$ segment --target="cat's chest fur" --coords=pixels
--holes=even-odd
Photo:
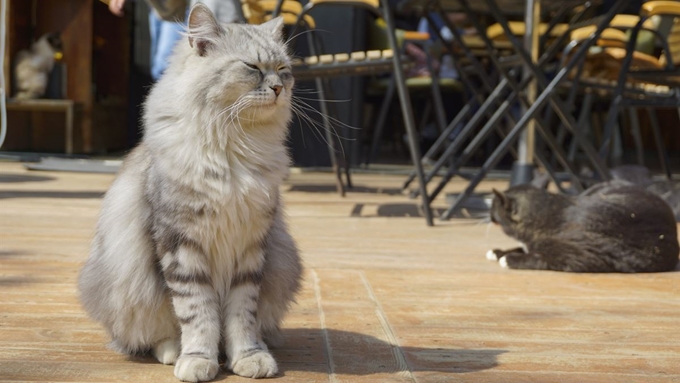
[[[279,188],[287,172],[288,157],[283,147],[278,150],[274,148],[253,158],[234,151],[210,152],[199,155],[194,154],[191,162],[182,163],[180,155],[158,164],[158,172],[172,178],[156,184],[165,196],[160,199],[162,204],[172,204],[187,233],[204,247],[211,261],[213,269],[232,274],[252,262],[257,262],[248,251],[255,243],[262,241],[270,227],[279,203]]]

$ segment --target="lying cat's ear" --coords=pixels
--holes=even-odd
[[[492,191],[496,198],[498,198],[501,203],[501,206],[506,207],[507,207],[508,202],[508,198],[507,197],[504,193],[497,190],[498,189],[493,188]]]
[[[202,3],[196,3],[191,9],[188,20],[188,38],[190,46],[195,49],[200,56],[205,56],[209,50],[213,48],[217,43],[217,41],[223,32],[222,28],[219,24],[211,10]]]
[[[260,25],[261,28],[263,28],[273,35],[276,40],[281,40],[283,36],[283,32],[284,20],[282,16],[277,17],[272,19]]]

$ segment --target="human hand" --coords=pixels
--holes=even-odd
[[[109,7],[110,12],[117,16],[123,16],[124,14],[123,9],[126,0],[110,0],[108,5]]]

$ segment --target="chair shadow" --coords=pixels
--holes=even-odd
[[[390,203],[386,204],[379,204],[377,211],[377,217],[424,217],[424,214],[419,204],[411,203],[413,204],[405,203]],[[435,216],[439,216],[444,213],[445,209],[432,207],[433,213]]]
[[[0,276],[0,287],[7,287],[27,284],[39,281],[35,278],[30,276]],[[4,249],[6,250],[0,250],[0,261],[14,257],[30,254],[28,252],[20,250]],[[2,266],[0,264],[0,270],[2,270]]]
[[[37,281],[35,278],[28,276],[9,276],[5,277],[0,277],[0,287],[5,287],[21,285],[32,283],[34,283]]]
[[[414,347],[396,347],[385,341],[362,333],[330,329],[325,330],[305,328],[282,329],[285,342],[281,348],[272,349],[272,353],[278,362],[279,370],[277,377],[282,377],[293,372],[310,372],[320,374],[327,374],[331,372],[339,375],[364,376],[379,374],[394,374],[406,372],[431,372],[437,374],[466,373],[491,369],[498,365],[498,356],[508,351],[497,349],[461,349]],[[152,356],[134,356],[127,358],[132,362],[144,364],[157,363]],[[223,365],[215,381],[228,380],[233,373]],[[219,361],[224,364],[224,357]],[[330,357],[326,353],[330,349]]]
[[[290,192],[321,193],[338,193],[335,184],[294,184],[287,190]],[[393,196],[403,194],[402,189],[398,188],[384,188],[360,186],[354,186],[346,190],[350,193],[377,194],[381,194]]]
[[[43,198],[76,199],[98,199],[103,197],[105,193],[96,191],[38,191],[16,190],[4,190],[0,192],[0,199],[19,198]]]
[[[373,217],[396,217],[423,218],[424,214],[418,203],[393,203],[379,204],[375,215],[365,215],[361,214],[366,204],[359,203],[354,205],[350,214],[353,217],[362,217],[366,218]],[[477,209],[467,208],[463,211],[456,212],[452,218],[483,219],[488,218],[489,214],[488,209]],[[442,208],[432,207],[432,212],[435,217],[440,217],[445,213],[446,209]]]
[[[22,174],[0,173],[0,184],[7,183],[16,183],[39,182],[43,182],[55,180],[57,178],[47,176],[31,175]]]
[[[7,258],[15,256],[20,256],[29,254],[28,252],[21,250],[0,250],[0,259],[5,258]]]

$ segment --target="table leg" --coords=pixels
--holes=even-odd
[[[73,128],[74,120],[73,116],[74,112],[74,108],[73,104],[67,106],[65,113],[65,122],[66,126],[65,127],[66,131],[65,146],[65,150],[66,154],[73,154]]]
[[[535,120],[531,120],[520,136],[518,145],[519,159],[513,166],[511,181],[511,185],[526,184],[530,183],[533,178],[535,142]],[[539,29],[541,18],[541,9],[540,0],[527,0],[526,6],[525,21],[526,29],[524,43],[524,47],[531,55],[532,63],[537,64],[539,56]],[[537,91],[537,83],[535,79],[532,79],[527,88],[526,93],[529,106],[535,102]],[[532,77],[532,71],[526,64],[523,75],[525,79]]]

